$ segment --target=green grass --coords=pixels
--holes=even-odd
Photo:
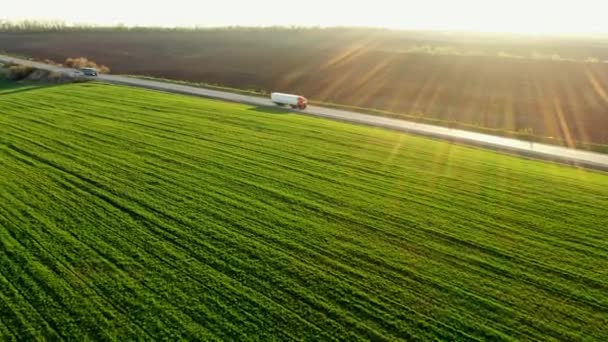
[[[608,175],[490,152],[392,132],[248,106],[122,87],[90,83],[50,87],[0,95],[0,322],[0,340],[22,339],[117,340],[396,340],[608,340]]]

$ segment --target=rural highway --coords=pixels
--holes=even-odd
[[[502,137],[445,127],[430,125],[343,110],[339,110],[316,106],[309,106],[305,111],[292,111],[299,114],[391,129],[461,143],[513,153],[529,157],[560,162],[593,169],[608,171],[608,154],[604,154]],[[270,99],[202,88],[116,75],[101,75],[94,80],[117,84],[140,87],[157,90],[198,96],[260,106],[274,106]],[[0,55],[0,62],[11,62],[59,72],[75,73],[74,69],[63,68],[38,62]]]

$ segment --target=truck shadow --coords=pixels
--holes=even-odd
[[[46,88],[57,86],[59,85],[55,84],[45,84],[43,85],[24,85],[11,88],[4,90],[3,91],[0,87],[0,96],[10,95],[20,93],[39,90]]]
[[[250,111],[257,112],[265,114],[282,115],[287,115],[292,114],[292,112],[291,108],[287,107],[271,106],[254,106],[256,107],[251,107],[246,110]]]

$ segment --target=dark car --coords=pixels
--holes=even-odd
[[[81,68],[80,71],[86,76],[98,76],[98,73],[96,69],[92,68]]]

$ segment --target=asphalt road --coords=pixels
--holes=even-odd
[[[608,155],[586,151],[484,134],[457,129],[418,123],[349,111],[339,110],[316,106],[309,106],[306,110],[293,112],[303,115],[307,115],[407,132],[420,135],[508,152],[535,158],[560,162],[599,170],[608,171]],[[93,79],[110,83],[126,85],[211,98],[260,106],[274,106],[270,99],[208,89],[115,75],[101,75]],[[74,69],[61,68],[47,64],[0,55],[0,62],[13,62],[59,72],[76,73]]]

